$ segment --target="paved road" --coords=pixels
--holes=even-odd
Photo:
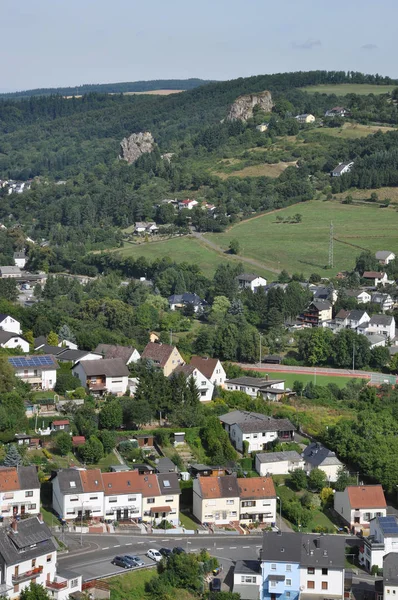
[[[380,375],[380,373],[375,373],[356,370],[342,369],[334,369],[323,367],[306,367],[270,364],[265,365],[247,363],[234,363],[246,370],[253,370],[261,372],[289,373],[302,374],[333,376],[340,376],[366,379],[370,379],[371,375]]]

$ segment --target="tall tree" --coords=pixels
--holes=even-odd
[[[22,462],[22,460],[21,456],[18,451],[17,447],[13,444],[9,444],[6,455],[4,459],[4,466],[11,467],[15,467],[19,466]]]

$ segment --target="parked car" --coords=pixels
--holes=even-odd
[[[214,578],[211,583],[211,591],[214,592],[221,592],[221,579],[219,578]]]
[[[157,562],[159,562],[162,558],[162,556],[158,550],[154,549],[149,549],[146,554],[147,557]]]
[[[185,553],[185,550],[181,547],[174,547],[172,551],[175,554],[180,554]]]
[[[139,556],[135,555],[125,555],[125,558],[135,564],[133,565],[135,566],[145,566],[145,563]]]
[[[159,551],[162,556],[166,557],[166,558],[172,554],[172,550],[169,548],[162,547]]]
[[[134,566],[133,562],[126,557],[124,556],[115,556],[113,560],[110,562],[115,565],[119,566],[126,569],[132,568]]]

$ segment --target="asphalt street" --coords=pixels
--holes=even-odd
[[[58,564],[63,568],[77,571],[82,574],[84,580],[92,579],[125,572],[122,568],[112,565],[111,560],[118,554],[132,554],[139,555],[148,566],[154,564],[152,560],[144,556],[149,548],[159,549],[163,547],[171,548],[180,546],[186,551],[196,551],[206,547],[212,555],[218,558],[224,569],[224,573],[228,572],[233,562],[240,559],[258,559],[262,540],[261,536],[197,536],[172,537],[154,536],[144,536],[116,535],[95,535],[86,534],[83,538],[83,548],[79,547],[80,536],[68,534],[65,539],[65,543],[75,548],[70,553],[58,556]]]

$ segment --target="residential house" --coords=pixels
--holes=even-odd
[[[365,290],[360,289],[358,290],[350,290],[348,289],[341,293],[345,294],[347,297],[351,297],[355,298],[358,304],[362,304],[360,303],[366,304],[370,302],[371,300],[371,294]]]
[[[141,491],[143,479],[138,471],[126,471],[122,472],[103,473],[102,476],[104,487],[104,497],[105,507],[104,505],[105,518],[118,521],[133,519],[141,519],[142,515],[142,491]]]
[[[260,561],[254,560],[237,560],[235,564],[233,575],[233,593],[237,593],[242,600],[258,600],[260,596],[260,590],[262,578]]]
[[[250,523],[255,522],[272,524],[276,522],[276,511],[277,497],[273,481],[271,477],[247,477],[237,479],[240,493],[239,521],[242,523]]]
[[[371,298],[371,302],[374,304],[378,304],[379,305],[382,312],[384,313],[393,309],[394,305],[394,303],[393,299],[390,294],[385,294],[377,292],[377,293],[372,294]]]
[[[336,117],[336,116],[344,118],[344,117],[349,116],[349,112],[346,108],[339,106],[337,106],[330,109],[325,112],[325,117]]]
[[[13,255],[15,266],[19,267],[20,269],[24,269],[25,266],[27,261],[27,258],[24,251],[20,251],[18,252],[14,252],[14,255]]]
[[[370,349],[372,349],[376,347],[384,347],[386,346],[387,338],[383,335],[374,334],[370,334],[366,336],[368,340],[370,345]]]
[[[185,362],[176,347],[166,344],[153,342],[149,342],[142,353],[141,358],[152,362],[155,366],[160,368],[163,370],[163,374],[167,377],[179,366],[185,364]]]
[[[339,177],[347,173],[349,173],[354,165],[354,164],[353,160],[349,162],[343,163],[339,163],[339,165],[333,169],[332,173],[331,173],[333,177]]]
[[[338,296],[338,292],[331,286],[327,286],[329,287],[324,286],[310,285],[309,287],[309,291],[312,292],[314,300],[325,300],[329,301],[333,306],[337,300]]]
[[[173,473],[161,473],[149,475],[140,475],[142,488],[143,503],[142,508],[142,519],[147,522],[158,523],[165,519],[177,527],[179,524],[179,501],[181,492],[177,474]]]
[[[212,382],[215,386],[224,387],[226,379],[226,373],[221,363],[217,358],[213,358],[196,356],[192,356],[190,364],[196,368],[202,373],[203,373],[208,380]]]
[[[100,360],[103,358],[103,354],[98,354],[94,352],[86,351],[75,349],[63,348],[59,348],[59,352],[56,351],[54,346],[53,350],[46,353],[54,353],[58,362],[72,362],[74,365],[78,362],[85,361]],[[39,349],[40,351],[44,351],[47,347],[47,345]]]
[[[146,234],[154,234],[158,232],[159,231],[159,227],[157,226],[155,222],[136,222],[135,224],[134,233],[139,235]]]
[[[382,265],[388,265],[391,261],[395,260],[396,256],[393,252],[389,251],[377,251],[375,255],[377,261]]]
[[[202,312],[205,307],[207,306],[207,302],[199,297],[197,294],[188,292],[181,294],[175,294],[171,295],[168,299],[170,310],[174,310],[187,307],[188,306],[192,306],[195,313]]]
[[[373,334],[382,335],[391,340],[395,339],[396,332],[396,328],[395,321],[394,317],[386,315],[375,315],[370,318],[370,320],[361,324],[357,329],[358,333],[368,336]]]
[[[199,400],[202,402],[208,402],[212,400],[213,396],[214,388],[214,384],[197,368],[191,364],[185,364],[177,367],[173,372],[170,377],[176,376],[181,373],[185,376],[187,380],[192,379],[195,383],[197,389],[199,393]]]
[[[372,286],[377,287],[379,284],[384,285],[388,283],[388,278],[386,273],[384,272],[372,271],[365,271],[362,276],[362,277],[365,281],[367,285],[371,285]]]
[[[21,334],[22,332],[21,325],[20,327],[20,322],[15,319],[9,315],[7,314],[0,314],[0,329],[4,331],[17,334]]]
[[[40,486],[38,478],[37,471],[35,466],[28,466],[10,467],[2,466],[0,469],[0,514],[2,518],[11,517],[20,517],[29,514],[38,514],[40,510]]]
[[[254,398],[261,397],[268,400],[277,401],[284,396],[289,395],[290,390],[285,390],[285,384],[284,380],[276,379],[269,379],[268,375],[264,378],[246,377],[242,377],[231,379],[225,381],[225,388],[229,391],[240,391],[245,393]]]
[[[333,535],[320,535],[297,533],[264,532],[261,556],[262,582],[260,592],[260,600],[312,600],[331,598],[338,600],[343,600],[344,596],[345,572],[345,541],[344,537]]]
[[[255,456],[255,469],[261,476],[274,475],[286,475],[298,469],[304,469],[304,460],[302,456],[295,451],[284,451],[280,452],[257,453]]]
[[[370,521],[370,530],[369,535],[362,538],[358,558],[360,563],[370,572],[375,565],[381,569],[383,566],[383,558],[391,552],[398,554],[398,519],[396,515],[377,517]]]
[[[198,520],[201,523],[227,524],[233,521],[237,522],[239,519],[240,497],[240,491],[237,478],[233,475],[228,475],[221,477],[198,477],[193,480],[193,514]]]
[[[262,123],[256,126],[256,130],[262,133],[268,130],[269,124],[267,123]]]
[[[387,512],[387,506],[383,490],[381,485],[363,485],[361,486],[347,486],[345,490],[340,492],[336,491],[334,497],[334,510],[347,524],[353,533],[358,533],[364,530],[368,530],[370,526],[370,522],[373,518],[378,517],[386,516]]]
[[[313,442],[306,447],[302,454],[305,464],[304,468],[308,475],[313,469],[317,468],[323,471],[326,475],[329,482],[336,482],[339,472],[343,465],[336,456],[334,452],[323,446],[317,442]]]
[[[269,444],[278,440],[286,441],[290,441],[294,440],[294,436],[295,428],[288,419],[277,419],[263,414],[245,411],[236,410],[220,416],[219,418],[224,428],[228,433],[232,442],[239,452],[243,452],[244,448],[244,442],[248,443],[247,453],[268,449]]]
[[[325,300],[313,300],[308,307],[299,318],[302,323],[309,326],[316,327],[320,326],[324,321],[328,321],[332,319],[332,305],[329,301]]]
[[[398,596],[398,553],[392,552],[384,556],[383,563],[383,576],[382,589],[383,593],[381,598],[376,596],[376,600],[393,600],[393,596]],[[377,591],[377,585],[376,588]]]
[[[322,324],[323,326],[331,329],[334,333],[338,333],[340,330],[348,328],[355,330],[357,330],[359,326],[369,321],[370,318],[366,311],[356,310],[348,311],[341,309],[337,314],[335,318]]]
[[[67,600],[72,592],[79,592],[82,588],[82,579],[80,575],[70,572],[71,578],[62,576],[62,570],[57,571],[57,550],[52,533],[48,527],[42,520],[41,515],[18,521],[14,520],[11,525],[0,529],[0,593],[11,600],[19,598],[21,593],[33,583],[43,586],[57,600]]]
[[[104,498],[104,487],[101,470],[97,469],[88,470],[72,468],[58,470],[52,481],[52,507],[63,520],[73,520],[79,518],[83,515],[88,518],[98,520],[105,517],[104,509],[105,505]]]
[[[105,344],[100,344],[95,348],[94,353],[101,355],[105,359],[110,359],[121,358],[127,366],[131,363],[136,363],[140,358],[140,354],[137,349],[130,346],[124,346]]]
[[[235,278],[238,283],[239,289],[243,290],[245,289],[249,289],[254,293],[259,287],[263,287],[267,286],[267,280],[263,277],[252,274],[242,273]]]
[[[20,278],[21,276],[21,269],[17,266],[0,266],[0,277],[3,278]]]
[[[197,206],[199,204],[198,201],[194,200],[195,199],[189,200],[191,199],[185,199],[187,200],[180,201],[178,202],[178,206],[179,210],[188,209],[186,210],[191,210]]]
[[[29,383],[33,388],[45,390],[53,389],[56,383],[57,370],[59,366],[55,358],[50,355],[38,355],[36,356],[16,356],[8,357],[8,361],[13,368],[16,376],[22,379],[25,383]]]
[[[62,419],[60,420],[54,420],[51,424],[51,430],[55,432],[69,432],[70,430],[70,421],[67,419]]]
[[[299,124],[309,124],[314,123],[316,119],[314,115],[305,113],[306,114],[300,114],[294,117]]]
[[[20,348],[21,351],[25,353],[29,353],[30,348],[29,343],[26,339],[21,336],[21,335],[10,332],[4,331],[0,329],[0,347],[10,349],[15,349]]]
[[[120,358],[115,359],[89,360],[80,361],[75,364],[72,369],[72,373],[80,379],[83,387],[87,388],[90,393],[101,395],[107,393],[122,397],[126,392],[128,385],[129,371],[124,361]]]

